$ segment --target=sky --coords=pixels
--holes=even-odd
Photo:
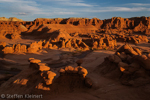
[[[32,21],[37,18],[64,18],[75,17],[90,18],[94,18],[94,17],[98,18],[102,20],[104,19],[108,19],[114,17],[124,17],[122,18],[139,17],[144,16],[149,17],[150,15],[150,0],[0,0],[0,17],[5,17],[7,18],[12,17],[16,17],[20,19],[22,19],[26,21]]]

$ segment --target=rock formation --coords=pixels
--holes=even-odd
[[[0,17],[0,21],[24,21],[21,19],[19,19],[15,17],[5,18],[7,17]]]
[[[150,60],[148,55],[143,55],[140,50],[136,48],[132,48],[132,47],[126,44],[119,49],[118,49],[114,55],[110,55],[110,56],[105,58],[105,60],[102,64],[97,67],[96,72],[98,72],[110,78],[118,78],[121,82],[122,84],[127,85],[137,86],[145,84],[150,83],[149,78],[150,80],[150,76],[147,72],[149,69],[150,71]]]
[[[5,92],[4,90],[3,94],[12,93],[26,94],[27,92],[28,94],[32,93],[32,91],[44,90],[45,91],[51,91],[51,93],[55,92],[58,90],[64,92],[62,88],[71,90],[77,88],[85,87],[86,86],[90,88],[91,86],[92,88],[92,83],[91,79],[86,77],[86,76],[88,73],[88,71],[84,68],[80,66],[73,68],[75,67],[69,66],[67,66],[63,69],[62,67],[59,71],[60,75],[58,74],[57,76],[56,72],[52,71],[51,68],[46,65],[46,63],[41,63],[41,60],[32,58],[27,59],[30,63],[29,68],[25,69],[15,76],[11,78],[5,83],[1,85],[1,89],[5,89]],[[12,89],[12,91],[9,90]],[[73,83],[75,84],[72,84]]]

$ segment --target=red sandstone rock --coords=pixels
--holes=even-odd
[[[45,71],[47,72],[43,72],[42,75],[44,78],[46,85],[48,85],[52,84],[53,80],[56,75],[57,74],[51,71]]]
[[[25,45],[21,45],[20,50],[21,52],[26,53],[27,51],[27,46]]]
[[[65,67],[65,72],[70,73],[71,73],[75,70],[74,69],[72,66],[69,66]]]
[[[39,47],[38,43],[34,42],[35,43],[31,43],[29,48],[28,49],[28,53],[35,53],[39,50],[40,46]]]
[[[44,44],[43,48],[48,48],[49,44],[49,41],[47,41],[45,45]]]
[[[2,51],[5,53],[3,54],[14,53],[14,51],[13,47],[5,47]]]

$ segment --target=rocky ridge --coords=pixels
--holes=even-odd
[[[104,62],[100,65],[96,69],[98,73],[100,73],[105,76],[109,78],[115,79],[119,79],[121,82],[121,83],[125,85],[138,86],[146,84],[148,84],[150,83],[149,79],[150,79],[149,69],[150,71],[150,54],[144,55],[146,54],[142,54],[142,52],[138,49],[130,46],[126,44],[127,45],[124,45],[120,48],[118,49],[114,55],[110,55],[109,57],[106,57]]]

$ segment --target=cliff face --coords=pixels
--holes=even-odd
[[[18,19],[16,18],[9,18],[9,20],[6,18],[0,18],[3,20],[0,20],[0,37],[3,38],[19,38],[18,34],[20,34],[20,33],[28,30],[29,33],[29,30],[33,31],[33,29],[40,28],[39,26],[45,24],[52,24],[71,25],[80,27],[85,26],[89,26],[97,28],[99,31],[100,32],[105,32],[107,33],[109,31],[113,33],[114,30],[118,30],[120,31],[124,30],[128,32],[129,33],[139,33],[147,35],[150,35],[150,17],[141,17],[127,18],[115,17],[110,18],[112,19],[101,20],[97,18],[90,19],[86,18],[68,18],[64,19],[60,18],[50,19],[42,18],[38,18],[33,21],[26,21],[14,20],[13,22],[13,19]],[[85,33],[91,33],[91,31],[87,32]]]
[[[28,21],[24,22],[26,21],[23,22],[19,20],[15,20],[19,22],[6,22],[9,21],[13,21],[11,20],[5,20],[3,19],[7,19],[5,18],[2,19],[4,20],[0,20],[1,24],[16,23],[20,24],[24,24],[28,29],[30,25],[31,26],[33,25],[50,24],[65,24],[82,25],[88,25],[101,26],[98,28],[106,29],[110,29],[110,28],[114,29],[117,28],[121,29],[125,28],[132,29],[142,24],[147,28],[150,29],[150,17],[141,17],[127,18],[115,17],[110,18],[112,19],[101,20],[97,18],[90,19],[86,18],[58,18],[53,19],[43,18],[38,18],[33,21],[27,22]],[[5,21],[4,23],[2,22]]]

